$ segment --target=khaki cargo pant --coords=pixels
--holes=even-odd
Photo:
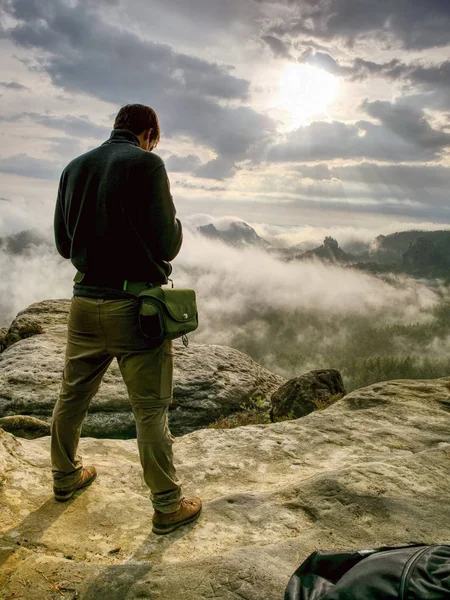
[[[168,426],[168,408],[172,398],[173,358],[172,341],[167,341],[155,349],[139,330],[137,299],[111,300],[76,297],[72,298],[69,318],[65,364],[60,394],[53,412],[51,431],[51,454],[54,486],[63,489],[77,483],[81,475],[82,461],[76,454],[83,421],[87,413],[90,401],[95,394],[110,363],[116,358],[127,389],[137,428],[137,443],[145,481],[151,491],[151,498],[154,508],[162,512],[172,512],[178,509],[182,495],[180,483],[177,479],[173,461],[172,447],[174,439]]]

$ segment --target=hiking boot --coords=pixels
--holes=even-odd
[[[202,507],[202,500],[198,497],[192,497],[190,498],[182,498],[180,507],[177,511],[170,513],[165,513],[155,510],[152,520],[152,531],[156,534],[160,534],[161,535],[169,533],[181,526],[191,522],[198,518]]]
[[[96,478],[97,474],[96,470],[94,466],[88,466],[83,468],[81,472],[81,477],[79,481],[75,484],[67,488],[57,488],[54,486],[53,488],[55,500],[62,502],[67,501],[72,498],[75,492],[80,489],[89,486]]]

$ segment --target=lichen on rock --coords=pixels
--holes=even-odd
[[[346,393],[340,372],[335,369],[316,369],[303,374],[288,381],[273,393],[271,399],[270,420],[275,422],[287,417],[298,418],[305,416],[313,411],[325,408],[343,397]]]
[[[4,417],[0,418],[0,428],[19,437],[29,439],[34,439],[50,435],[50,424],[46,422],[27,415],[16,415],[14,416]]]

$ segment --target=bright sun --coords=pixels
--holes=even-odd
[[[277,100],[278,108],[288,112],[291,120],[290,125],[300,125],[316,114],[323,113],[336,98],[338,90],[338,79],[322,69],[310,65],[290,63],[281,73],[279,83],[279,94]]]

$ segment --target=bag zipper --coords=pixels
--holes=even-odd
[[[405,594],[406,588],[407,578],[410,572],[417,563],[423,554],[435,547],[435,545],[431,545],[421,549],[412,555],[409,560],[406,564],[403,571],[400,587],[400,591],[399,598],[401,600],[405,600]]]

